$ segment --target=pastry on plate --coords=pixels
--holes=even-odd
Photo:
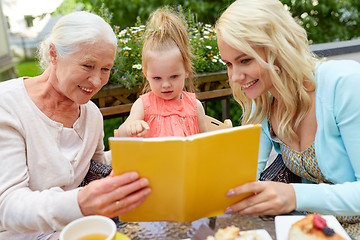
[[[210,236],[205,240],[235,240],[237,236],[239,236],[240,229],[234,226],[230,226],[223,229],[219,229],[215,234],[215,236]]]
[[[318,214],[309,214],[304,218],[294,223],[291,227],[289,231],[288,240],[342,240],[345,239],[335,232],[332,228],[328,227],[326,220]]]

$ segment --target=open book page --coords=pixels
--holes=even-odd
[[[225,209],[233,203],[249,195],[250,194],[230,198],[226,196],[226,192],[232,188],[247,182],[256,181],[256,177],[258,154],[260,129],[255,126],[248,128],[239,128],[232,132],[223,131],[215,135],[209,135],[205,138],[198,138],[193,140],[193,143],[188,145],[188,149],[193,148],[189,153],[197,153],[196,157],[187,156],[186,172],[188,177],[185,186],[188,201],[186,202],[187,212],[191,212],[191,217],[196,216],[210,217],[224,214]],[[190,221],[192,219],[185,219]]]
[[[120,217],[119,221],[170,221],[189,222],[202,218],[224,214],[225,209],[231,204],[247,196],[245,195],[234,198],[226,197],[226,192],[230,189],[244,183],[256,180],[256,173],[261,125],[250,125],[242,127],[237,127],[204,133],[186,137],[148,138],[110,138],[109,142],[112,155],[114,175],[129,171],[137,171],[141,176],[149,179],[152,192],[143,204],[138,208]]]
[[[138,208],[127,214],[120,216],[129,221],[151,221],[158,217],[161,220],[167,220],[164,218],[175,219],[180,217],[183,211],[182,206],[184,205],[183,200],[184,173],[184,154],[183,147],[184,141],[180,140],[174,141],[157,141],[153,142],[145,141],[130,141],[118,139],[109,139],[109,141],[112,157],[112,166],[115,175],[130,171],[135,171],[139,173],[141,177],[145,177],[149,179],[152,192],[143,204]],[[176,205],[176,209],[171,207]],[[157,217],[153,213],[159,214]]]

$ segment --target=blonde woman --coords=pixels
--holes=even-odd
[[[336,215],[350,235],[359,239],[360,225],[360,143],[360,96],[355,88],[360,82],[360,64],[351,60],[331,61],[320,61],[309,51],[307,35],[304,29],[298,25],[281,3],[277,0],[237,0],[226,9],[219,19],[216,25],[218,44],[222,59],[228,67],[228,73],[235,97],[243,109],[242,124],[261,123],[262,127],[258,174],[262,173],[272,146],[281,154],[285,164],[290,170],[302,178],[302,183],[290,184],[275,182],[253,182],[231,189],[228,193],[229,197],[252,191],[252,196],[229,207],[225,212],[250,215],[277,214],[287,213],[294,210]]]

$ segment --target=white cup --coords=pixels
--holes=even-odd
[[[114,221],[107,217],[102,216],[98,215],[94,215],[92,216],[88,216],[77,219],[71,222],[61,231],[60,236],[60,240],[77,240],[82,237],[88,236],[92,234],[102,234],[107,236],[106,240],[114,240],[116,233],[116,225]]]

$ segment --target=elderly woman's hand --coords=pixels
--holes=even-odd
[[[149,182],[146,178],[140,178],[137,172],[128,172],[121,175],[115,176],[111,175],[103,179],[93,181],[83,188],[79,190],[78,197],[78,202],[83,215],[102,215],[111,218],[118,216],[124,213],[128,212],[137,207],[142,203],[151,192],[151,190],[148,186]]]
[[[254,194],[234,204],[227,209],[226,209],[225,213],[237,213],[243,215],[275,215],[292,212],[296,207],[296,201],[295,192],[291,184],[282,183],[278,182],[264,181],[258,181],[254,182],[247,183],[230,190],[227,195],[231,197],[233,196],[237,196],[244,193],[254,193]]]

